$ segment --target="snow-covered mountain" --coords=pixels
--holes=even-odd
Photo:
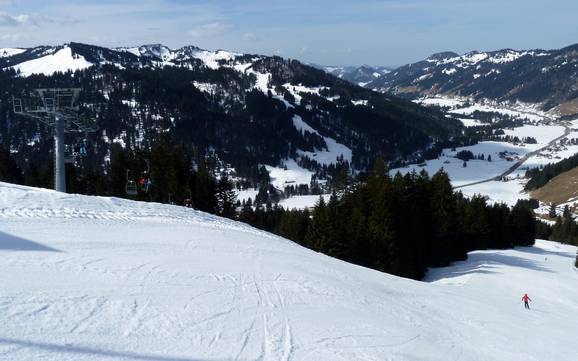
[[[442,95],[470,97],[476,99],[490,99],[500,101],[535,103],[545,110],[550,110],[562,115],[578,114],[578,44],[558,50],[533,50],[519,51],[510,49],[488,52],[475,51],[462,55],[450,52],[436,54],[422,61],[401,67],[367,85],[373,89],[411,97]]]
[[[12,68],[25,77],[35,74],[51,75],[57,72],[63,72],[80,70],[95,66],[100,66],[108,64],[122,68],[127,67],[138,67],[162,68],[166,66],[182,66],[191,68],[196,64],[201,64],[212,69],[216,69],[233,61],[242,54],[228,52],[223,50],[213,51],[203,50],[193,46],[189,46],[174,50],[160,44],[153,44],[136,47],[124,47],[111,49],[76,43],[71,43],[60,46],[52,47],[45,46],[27,49],[0,48],[0,57],[5,59],[0,60],[0,67],[5,69]]]
[[[77,43],[51,47],[45,46],[26,49],[0,49],[0,101],[8,107],[0,112],[0,120],[10,128],[0,129],[0,137],[18,159],[23,169],[28,167],[24,162],[46,163],[50,156],[49,130],[17,118],[9,111],[10,97],[38,87],[73,86],[83,88],[84,117],[96,120],[98,132],[89,135],[94,155],[89,161],[93,167],[102,167],[110,158],[112,147],[146,148],[161,134],[169,133],[178,141],[189,146],[191,154],[201,155],[211,151],[245,175],[257,174],[256,168],[264,165],[280,169],[291,167],[299,173],[326,179],[336,172],[335,164],[347,162],[357,169],[369,169],[377,156],[382,155],[393,161],[421,156],[422,152],[436,150],[436,145],[457,139],[463,130],[459,121],[445,117],[441,112],[424,108],[411,102],[363,88],[294,60],[259,55],[241,54],[222,50],[212,51],[190,46],[174,49],[158,44],[113,49]]]
[[[363,66],[326,66],[314,65],[314,66],[327,72],[337,77],[358,85],[363,86],[377,79],[390,72],[393,69],[391,67],[362,65]]]
[[[320,361],[359,360],[531,360],[574,361],[578,311],[577,270],[572,266],[577,248],[539,240],[534,248],[472,252],[467,261],[429,272],[426,283],[408,280],[353,265],[307,250],[289,241],[238,223],[181,207],[108,198],[73,195],[0,183],[0,324],[0,352],[3,360],[278,360]],[[530,311],[524,310],[520,298],[526,291],[533,300]]]

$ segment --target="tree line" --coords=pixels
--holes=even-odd
[[[240,220],[290,239],[309,248],[346,261],[404,277],[421,279],[429,267],[445,266],[451,262],[466,259],[468,251],[492,248],[509,248],[515,246],[531,246],[534,242],[537,224],[530,203],[522,200],[512,208],[504,204],[488,204],[481,195],[469,199],[454,191],[446,173],[441,171],[431,177],[425,172],[390,176],[383,161],[378,161],[373,172],[347,185],[331,196],[327,202],[322,197],[312,211],[284,210],[274,206],[268,211],[259,206],[255,209],[247,204],[240,213]]]

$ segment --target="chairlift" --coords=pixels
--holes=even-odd
[[[145,160],[147,166],[147,170],[143,172],[141,179],[139,181],[139,185],[141,186],[141,190],[145,193],[149,193],[152,187],[152,178],[150,172],[150,163],[148,159],[145,159]]]
[[[65,148],[64,156],[65,160],[65,163],[72,164],[74,164],[74,154],[70,146],[66,145]]]
[[[130,170],[127,170],[127,179],[126,186],[125,191],[126,189],[126,194],[130,196],[134,196],[138,195],[138,190],[136,182],[133,180],[129,179]]]

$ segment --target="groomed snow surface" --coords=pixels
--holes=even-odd
[[[348,264],[311,251],[288,241],[235,222],[180,207],[105,198],[70,195],[0,183],[0,359],[5,360],[176,360],[180,361],[239,360],[309,360],[313,361],[388,360],[575,360],[575,339],[578,329],[578,272],[572,267],[576,248],[540,241],[535,248],[474,252],[468,261],[429,272],[429,284],[400,278]],[[519,299],[527,291],[534,302],[530,311],[524,310]]]

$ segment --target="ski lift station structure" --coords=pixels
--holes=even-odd
[[[13,110],[16,115],[36,120],[52,128],[54,137],[54,190],[61,192],[66,192],[65,155],[65,146],[64,133],[73,131],[86,133],[96,131],[94,123],[79,116],[79,112],[80,108],[78,102],[81,91],[81,88],[38,88],[30,91],[21,97],[13,97]]]

